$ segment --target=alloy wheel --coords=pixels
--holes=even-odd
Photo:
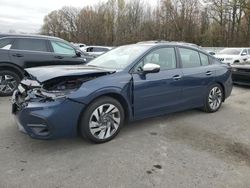
[[[18,84],[16,80],[13,76],[6,74],[5,75],[1,75],[0,78],[0,92],[5,94],[12,93],[16,88]]]
[[[105,104],[101,105],[94,110],[90,117],[89,124],[89,128],[91,133],[95,138],[100,139],[107,139],[109,138],[116,133],[120,125],[121,121],[121,115],[119,110],[115,105],[111,104]]]
[[[210,90],[208,99],[208,103],[210,107],[212,110],[216,110],[220,107],[222,100],[222,92],[220,88],[216,86],[217,87],[214,87]]]

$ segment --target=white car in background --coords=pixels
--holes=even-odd
[[[73,45],[79,48],[86,47],[86,44],[80,43],[75,43],[71,42]]]
[[[105,53],[113,48],[114,47],[100,46],[87,46],[80,48],[81,50],[91,56],[96,57],[104,53]]]
[[[243,63],[250,59],[250,48],[225,48],[216,54],[215,57],[223,63],[230,64],[239,63]]]

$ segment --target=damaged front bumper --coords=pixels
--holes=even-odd
[[[33,138],[42,139],[53,139],[58,138],[73,137],[77,135],[78,121],[82,111],[84,110],[85,106],[84,104],[76,102],[70,99],[66,98],[61,98],[53,100],[44,101],[39,99],[31,100],[20,99],[22,95],[19,90],[14,92],[12,99],[12,112],[15,117],[18,127],[20,131],[26,133]]]

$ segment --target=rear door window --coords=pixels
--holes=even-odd
[[[182,65],[183,68],[190,68],[197,67],[201,66],[200,57],[198,52],[194,50],[185,48],[179,48],[179,49]]]
[[[21,50],[32,51],[44,52],[48,52],[47,44],[47,40],[37,39],[21,38],[19,39],[15,39],[15,42],[12,48],[13,49]]]
[[[12,44],[13,39],[7,38],[5,39],[0,39],[0,49],[10,49]]]

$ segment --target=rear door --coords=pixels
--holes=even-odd
[[[2,38],[4,39],[0,39],[0,62],[9,62],[10,58],[9,60],[9,49],[10,49],[13,42],[13,39],[11,38]]]
[[[82,57],[78,57],[76,54],[76,49],[74,48],[70,45],[66,43],[61,41],[51,40],[50,43],[50,47],[52,51],[53,55],[53,60],[54,64],[69,65],[81,64],[85,63],[86,60]]]
[[[135,119],[138,119],[151,116],[162,114],[169,112],[176,111],[178,107],[180,101],[181,93],[181,89],[180,82],[182,75],[182,71],[178,68],[176,55],[174,47],[161,47],[161,48],[154,50],[144,57],[138,64],[135,68],[133,75],[134,89],[134,109]],[[148,63],[152,63],[160,65],[160,72],[156,73],[143,74],[141,71],[143,66]]]
[[[25,68],[50,65],[53,63],[52,60],[52,55],[50,51],[49,52],[48,41],[45,39],[23,38],[15,38],[13,45],[11,47],[9,52],[11,60],[17,64]]]
[[[211,65],[209,61],[209,57],[204,53],[197,51],[193,49],[183,47],[179,47],[179,57],[181,61],[182,70],[183,76],[181,83],[182,87],[182,93],[183,107],[186,108],[198,107],[203,105],[204,101],[204,97],[206,94],[208,86],[213,83],[215,74],[215,67]]]

